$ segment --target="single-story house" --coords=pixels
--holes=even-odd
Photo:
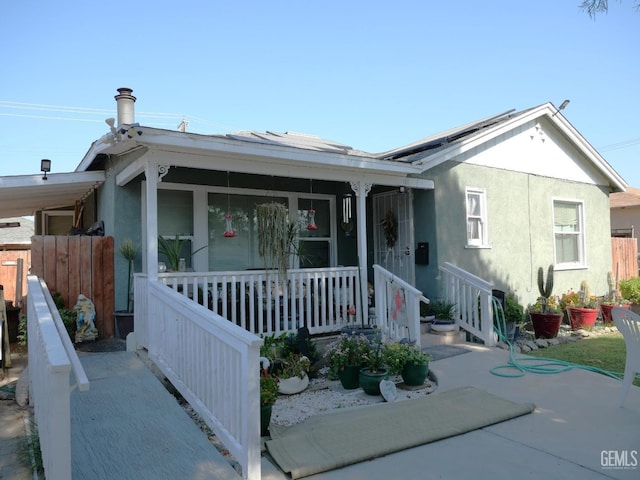
[[[85,228],[97,221],[104,222],[105,235],[114,236],[116,252],[126,238],[143,247],[135,262],[135,272],[145,272],[153,281],[166,258],[158,254],[158,236],[187,240],[184,269],[199,272],[236,272],[262,269],[267,266],[257,247],[256,205],[273,202],[285,204],[290,219],[298,222],[296,242],[303,254],[292,256],[290,267],[326,269],[357,265],[363,297],[368,294],[367,283],[373,283],[373,264],[377,264],[433,299],[442,295],[439,266],[446,261],[491,283],[495,288],[515,294],[523,305],[534,302],[538,294],[536,279],[538,267],[556,266],[554,294],[578,287],[586,279],[596,295],[605,293],[611,262],[609,195],[626,190],[625,181],[550,102],[521,111],[506,111],[383,153],[370,153],[307,134],[244,131],[227,134],[206,135],[147,127],[136,123],[133,90],[123,87],[116,96],[118,119],[106,119],[110,130],[92,144],[73,174],[51,175],[46,183],[36,178],[10,193],[15,205],[33,198],[40,188],[45,197],[65,193],[52,210],[67,211],[77,225],[78,201],[85,207],[80,210]],[[125,308],[128,263],[116,254],[116,310]],[[51,215],[45,202],[30,206],[38,221]]]

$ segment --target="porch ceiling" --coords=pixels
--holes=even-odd
[[[34,215],[35,211],[74,205],[76,201],[83,200],[95,188],[104,182],[106,174],[102,171],[47,174],[47,180],[43,180],[42,175],[18,176],[10,176],[0,177],[0,218]]]

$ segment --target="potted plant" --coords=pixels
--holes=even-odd
[[[270,423],[272,408],[278,398],[279,392],[278,382],[277,379],[263,370],[260,379],[260,392],[261,414],[261,436],[265,436],[268,435],[268,428]]]
[[[630,309],[636,313],[640,313],[640,277],[633,277],[625,280],[621,280],[619,284],[620,288],[620,292],[623,299],[627,300],[631,304]]]
[[[506,331],[505,334],[509,342],[513,342],[517,339],[519,326],[524,320],[524,308],[513,295],[507,295],[505,298],[505,307],[504,311],[506,327]]]
[[[603,323],[610,324],[613,322],[611,312],[614,307],[618,307],[628,309],[630,308],[630,302],[621,297],[619,290],[616,289],[616,283],[613,276],[613,274],[610,270],[607,275],[607,281],[609,289],[608,292],[600,306],[600,311],[601,309]]]
[[[367,359],[371,348],[371,342],[363,335],[350,335],[342,333],[338,338],[328,345],[325,351],[324,356],[329,368],[329,378],[338,378],[345,389],[354,389],[359,387],[359,374]]]
[[[567,311],[572,330],[577,330],[583,328],[590,328],[594,326],[598,315],[598,303],[596,297],[591,294],[589,286],[586,281],[582,281],[579,293],[571,289],[563,294],[561,300],[561,307]]]
[[[406,386],[418,386],[423,385],[428,374],[430,356],[414,345],[409,343],[395,342],[385,347],[384,354],[384,360],[390,374],[400,374]]]
[[[158,237],[158,252],[164,255],[167,259],[169,270],[176,272],[186,269],[186,264],[181,265],[181,259],[184,263],[184,256],[183,252],[186,246],[190,243],[190,239],[180,239],[180,235],[176,234],[174,239],[170,241],[160,235]],[[207,247],[206,245],[191,253],[191,257],[201,250]]]
[[[131,239],[128,238],[123,240],[117,252],[126,260],[128,264],[127,291],[126,310],[114,312],[116,338],[126,339],[127,335],[134,330],[133,295],[133,283],[134,263],[138,248]]]
[[[431,325],[431,329],[435,331],[441,332],[454,331],[458,328],[455,322],[455,317],[456,303],[443,300],[437,300],[431,304],[431,312],[435,317]]]
[[[549,265],[546,281],[544,278],[544,269],[539,266],[538,273],[537,282],[540,295],[535,304],[529,307],[528,312],[532,322],[536,338],[556,338],[563,316],[559,304],[559,299],[557,295],[552,295],[554,280],[554,266]]]
[[[310,362],[307,357],[299,353],[291,353],[284,359],[282,369],[278,374],[279,386],[280,393],[289,395],[298,393],[306,389],[309,383],[308,373],[310,366]]]
[[[371,395],[380,395],[380,381],[388,379],[389,372],[384,363],[384,353],[385,347],[379,337],[374,342],[369,352],[363,367],[360,371],[359,376],[359,384],[366,394]]]

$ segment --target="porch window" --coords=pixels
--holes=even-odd
[[[486,190],[477,188],[466,188],[466,210],[467,232],[467,247],[483,247],[488,245],[487,215],[486,210]]]
[[[555,265],[569,267],[575,266],[581,266],[585,264],[584,251],[584,229],[583,206],[582,202],[554,200],[553,205],[554,227],[555,253]]]
[[[311,268],[320,268],[330,266],[331,224],[330,204],[329,200],[324,200],[304,198],[299,198],[298,203],[298,217],[299,231],[298,256],[300,267]],[[309,210],[315,210],[314,222],[318,229],[313,229],[307,228],[310,222]]]
[[[208,212],[209,234],[208,242],[210,271],[232,271],[264,268],[264,260],[258,255],[257,232],[257,204],[276,202],[288,204],[287,199],[283,197],[243,195],[228,195],[224,193],[208,193]],[[236,235],[231,238],[225,238],[226,218],[227,213],[233,214],[232,225]]]

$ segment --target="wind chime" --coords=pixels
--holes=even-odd
[[[308,219],[307,230],[313,231],[318,230],[318,227],[315,222],[315,214],[316,212],[313,208],[313,196],[311,199],[311,206],[309,210],[308,211]],[[312,179],[310,179],[310,193],[313,194],[312,183]]]
[[[235,230],[234,232],[232,224],[233,215],[229,212],[231,211],[230,206],[229,178],[229,172],[227,172],[227,212],[225,216],[226,226],[224,234],[224,238],[231,238],[236,236]]]
[[[347,237],[351,236],[353,228],[352,219],[352,195],[347,193],[343,195],[342,202],[342,216],[341,227]]]

